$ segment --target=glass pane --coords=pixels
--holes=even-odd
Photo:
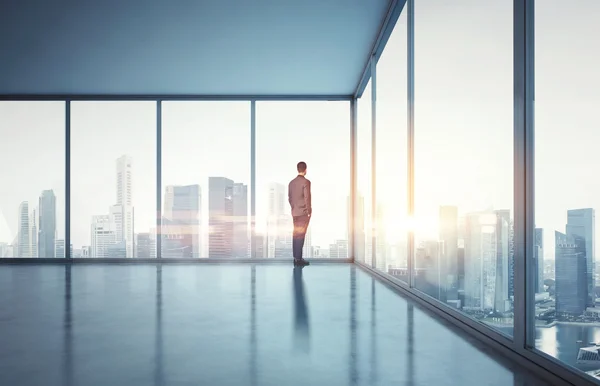
[[[94,102],[71,102],[71,238],[74,246],[73,257],[111,258],[156,257],[156,102],[120,102],[94,101]]]
[[[368,265],[372,265],[372,219],[371,215],[372,201],[372,160],[371,156],[372,152],[372,117],[371,112],[372,108],[371,93],[371,81],[369,80],[361,98],[358,99],[357,114],[357,178],[356,217],[355,237],[356,243],[356,259]]]
[[[205,257],[216,258],[249,257],[249,242],[248,211],[249,199],[248,184],[250,176],[250,102],[214,102],[195,101],[191,102],[162,102],[162,181],[163,203],[162,258],[192,258]]]
[[[0,156],[0,257],[65,257],[64,241],[65,223],[65,102],[30,102],[2,101],[0,105],[0,130],[3,134]]]
[[[600,161],[600,154],[596,153],[599,139],[600,117],[597,112],[600,101],[600,56],[596,48],[600,29],[600,3],[594,0],[575,0],[567,3],[552,0],[536,2],[535,17],[535,168],[535,256],[531,269],[535,272],[530,278],[530,286],[535,292],[535,304],[528,304],[534,309],[536,334],[535,347],[569,365],[598,377],[600,370],[600,357],[596,343],[600,342],[600,311],[597,307],[599,290],[597,286],[597,246],[595,242],[598,232],[595,223],[595,209],[600,207],[600,180],[594,177],[595,167]]]
[[[425,0],[418,2],[415,12],[415,93],[415,259],[414,282],[417,289],[481,322],[512,336],[513,324],[513,60],[513,22],[512,1],[476,2],[465,0],[453,1],[451,5],[444,1]]]
[[[257,102],[256,108],[257,152],[257,210],[256,217],[258,257],[277,258],[291,258],[293,254],[292,242],[293,220],[288,199],[288,183],[298,175],[297,162],[303,161],[307,164],[306,177],[311,182],[312,212],[302,251],[302,258],[348,258],[348,214],[350,166],[350,118],[348,102],[319,101],[315,102]]]
[[[406,12],[403,12],[396,24],[377,65],[377,129],[376,136],[377,146],[376,150],[377,188],[377,229],[376,268],[407,282],[407,234],[408,230],[407,205],[407,43],[407,24]]]

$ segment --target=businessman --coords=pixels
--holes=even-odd
[[[309,180],[305,178],[307,167],[306,162],[298,162],[297,167],[298,176],[289,183],[288,190],[288,200],[290,204],[294,227],[293,232],[293,249],[294,265],[301,266],[309,265],[309,262],[303,259],[302,253],[306,234],[312,213],[311,198],[311,184]]]

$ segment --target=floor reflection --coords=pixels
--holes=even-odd
[[[543,385],[516,365],[495,357],[420,308],[353,266],[296,267],[289,276],[290,267],[261,265],[216,267],[146,266],[142,275],[121,266],[91,267],[69,265],[62,267],[31,269],[15,268],[0,281],[0,303],[13,315],[0,316],[0,384],[39,384],[68,386],[115,384],[162,386],[180,384],[221,384],[261,386],[346,385],[359,386],[397,384],[409,385],[434,384]],[[217,289],[213,279],[218,274],[230,280]],[[106,275],[110,270],[112,282],[98,284]],[[16,284],[30,281],[40,276],[30,287]],[[292,359],[290,352],[299,356]]]
[[[371,384],[377,384],[378,380],[378,354],[377,341],[378,335],[377,331],[376,296],[376,282],[374,278],[371,278],[371,283],[370,316],[371,320],[370,323],[370,359],[370,372],[369,379]]]
[[[65,265],[64,301],[65,303],[64,312],[63,332],[64,336],[63,361],[63,384],[67,386],[73,386],[73,354],[72,350],[73,346],[73,339],[72,328],[73,324],[72,315],[72,288],[71,269],[71,265]]]
[[[294,313],[294,346],[296,351],[306,353],[310,352],[310,331],[306,298],[304,287],[303,272],[304,267],[293,267],[293,291]]]
[[[163,386],[165,383],[164,376],[163,343],[162,320],[163,308],[162,295],[162,265],[157,265],[156,270],[156,319],[155,326],[156,324],[155,341],[155,357],[154,380],[155,386]]]
[[[249,356],[250,386],[257,386],[257,357],[258,353],[257,346],[256,303],[256,266],[252,264],[251,269],[250,308],[250,335],[249,350],[250,348]]]
[[[356,290],[357,292],[356,275],[356,268],[353,266],[350,271],[350,304],[349,327],[350,332],[349,336],[350,340],[349,351],[349,384],[353,386],[358,385],[359,380],[358,371],[358,347],[357,332],[357,297]]]
[[[414,352],[414,307],[412,303],[408,302],[406,310],[407,316],[407,337],[406,350],[407,372],[407,385],[415,385]]]

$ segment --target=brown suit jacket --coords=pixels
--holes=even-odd
[[[291,181],[288,186],[288,198],[291,208],[292,216],[312,215],[311,194],[311,182],[303,176],[299,175]]]

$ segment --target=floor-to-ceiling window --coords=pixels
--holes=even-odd
[[[600,137],[600,117],[597,112],[600,101],[600,52],[597,48],[600,34],[600,3],[593,0],[575,0],[568,3],[552,0],[536,2],[535,9],[535,212],[534,255],[530,263],[529,288],[534,293],[528,306],[535,317],[530,344],[544,353],[554,357],[568,365],[597,376],[600,371],[600,358],[597,344],[600,340],[600,308],[597,308],[599,294],[596,238],[599,236],[595,221],[595,211],[600,205],[600,180],[595,174],[600,157],[596,151]]]
[[[488,2],[424,0],[415,2],[415,134],[414,140],[415,214],[414,286],[420,291],[508,335],[512,335],[513,325],[513,56],[512,0]]]
[[[409,229],[409,223],[407,215],[407,19],[405,9],[400,16],[377,64],[377,90],[376,173],[376,194],[377,198],[376,227],[376,268],[404,281],[408,281],[407,242],[407,233]]]
[[[65,256],[64,242],[65,228],[65,102],[2,101],[0,105],[0,131],[1,135],[0,148],[0,257],[42,257],[49,258]]]
[[[71,146],[70,150],[71,168],[71,201],[70,236],[73,247],[72,257],[111,258],[141,258],[156,257],[156,108],[156,101],[73,101],[71,105]]]
[[[288,201],[288,183],[298,175],[297,164],[304,161],[307,165],[306,178],[311,182],[312,200],[312,213],[303,248],[303,258],[348,258],[348,219],[350,177],[349,128],[350,124],[349,103],[344,101],[257,101],[256,106],[256,242],[257,249],[256,258],[292,258],[292,233],[293,227],[290,205]]]
[[[355,216],[355,243],[356,259],[368,265],[372,265],[372,220],[371,216],[372,198],[372,117],[371,82],[370,79],[362,95],[358,100],[357,106],[357,186]]]
[[[250,101],[169,101],[162,103],[162,171],[162,258],[246,258],[250,256],[249,214],[250,154]]]

